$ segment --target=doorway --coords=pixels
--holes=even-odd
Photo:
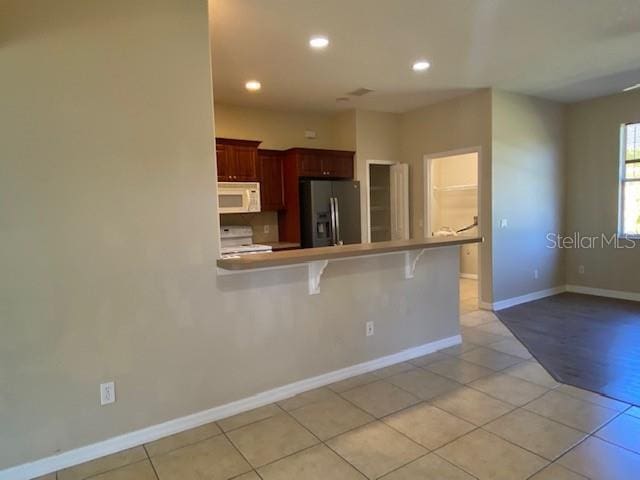
[[[366,202],[367,238],[369,242],[377,242],[395,240],[404,240],[409,239],[409,210],[408,187],[408,165],[389,161],[375,160],[368,160],[367,164],[366,179],[367,186],[366,193]]]
[[[479,235],[480,229],[479,206],[479,186],[480,156],[479,149],[471,149],[439,154],[425,157],[425,214],[426,236],[442,237],[466,235]],[[459,281],[460,309],[461,314],[467,313],[480,309],[480,265],[478,244],[463,245],[460,250],[460,277]]]

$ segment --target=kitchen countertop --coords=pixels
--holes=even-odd
[[[286,250],[298,249],[302,246],[298,243],[288,242],[262,242],[262,244],[266,245],[271,246],[273,251]]]
[[[217,266],[224,270],[239,271],[308,263],[325,260],[331,260],[389,253],[464,245],[474,243],[481,243],[484,238],[476,236],[458,236],[454,237],[438,237],[414,240],[391,241],[372,243],[366,243],[292,250],[276,251],[270,253],[247,255],[231,258],[217,259]]]

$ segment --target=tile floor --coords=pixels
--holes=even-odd
[[[461,314],[469,313],[479,309],[478,284],[478,280],[460,278],[460,308]]]
[[[640,414],[638,408],[555,382],[490,312],[474,310],[461,316],[463,345],[332,384],[270,405],[43,477],[48,480],[277,480],[362,479],[515,480],[523,479],[542,480],[629,480],[640,472]]]

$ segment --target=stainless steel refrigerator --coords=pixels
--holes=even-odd
[[[326,180],[302,180],[300,186],[301,244],[302,248],[361,243],[360,202],[360,185],[359,181],[341,180],[332,181]]]

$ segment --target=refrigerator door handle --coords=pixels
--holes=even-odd
[[[331,243],[332,245],[336,245],[337,241],[336,234],[336,213],[334,203],[334,199],[335,198],[331,197],[329,198],[330,202],[330,206],[331,224],[330,229],[331,227]]]
[[[336,235],[336,244],[338,245],[342,245],[343,243],[341,239],[340,230],[339,208],[338,198],[334,196],[335,213]]]

